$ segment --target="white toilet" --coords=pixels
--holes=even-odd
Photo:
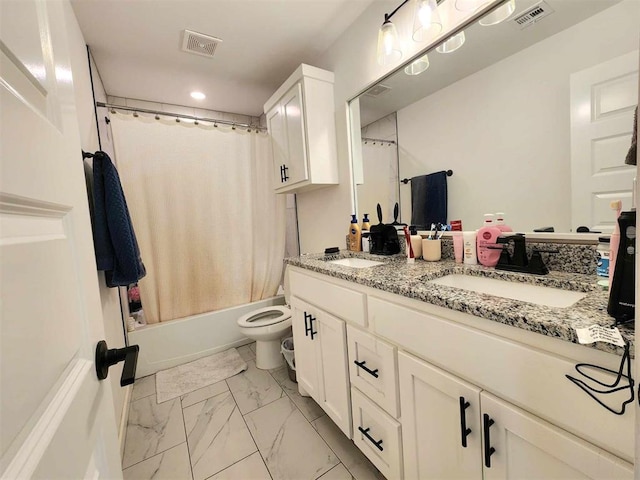
[[[256,366],[260,369],[273,369],[282,366],[284,361],[281,351],[281,340],[285,337],[290,335],[292,322],[291,317],[291,310],[286,306],[276,305],[255,310],[241,317],[237,321],[241,333],[247,337],[256,341]]]

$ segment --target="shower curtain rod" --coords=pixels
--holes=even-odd
[[[171,117],[189,119],[199,121],[204,121],[211,122],[215,124],[231,125],[233,127],[239,127],[264,131],[268,128],[249,124],[209,118],[205,117],[200,117],[184,114],[179,114],[141,108],[137,108],[101,102],[96,102],[96,106],[105,108],[118,109],[128,111],[151,114],[167,116]]]
[[[380,139],[366,137],[362,137],[361,140],[367,142],[372,141],[370,142],[375,142],[386,143],[395,145],[397,141]]]

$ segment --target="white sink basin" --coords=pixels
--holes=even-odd
[[[586,296],[584,292],[569,291],[555,288],[501,280],[491,278],[472,276],[460,274],[452,274],[427,282],[440,285],[516,300],[523,301],[549,307],[564,308],[571,306]]]
[[[343,259],[332,260],[327,262],[329,263],[356,268],[366,268],[384,264],[384,262],[374,261],[365,259],[357,258],[341,258]]]

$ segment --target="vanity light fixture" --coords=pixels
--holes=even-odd
[[[451,53],[462,47],[466,40],[464,31],[450,37],[436,48],[436,51],[440,53]]]
[[[397,30],[395,26],[390,20],[393,15],[410,0],[404,0],[398,7],[389,14],[385,14],[383,23],[379,30],[377,50],[377,61],[382,66],[388,65],[398,61],[402,58],[402,51],[400,47]]]
[[[200,100],[204,100],[206,97],[207,96],[203,93],[198,91],[192,91],[190,95],[193,99]]]
[[[404,68],[405,74],[413,76],[418,75],[428,69],[429,65],[429,61],[427,53],[425,55],[419,58]]]
[[[422,42],[427,39],[427,35],[430,34],[437,35],[442,29],[442,22],[438,12],[436,0],[416,0],[415,12],[414,13],[413,36],[414,41],[418,42]]]
[[[498,24],[502,22],[511,16],[515,10],[515,0],[509,0],[509,1],[493,11],[479,20],[479,24],[483,26],[490,26]]]

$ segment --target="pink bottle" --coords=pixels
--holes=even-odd
[[[498,262],[501,253],[500,249],[487,248],[490,247],[496,247],[497,238],[503,233],[497,226],[485,226],[477,231],[477,252],[478,262],[483,265],[489,267],[494,267]]]
[[[504,222],[505,213],[499,212],[495,214],[496,220],[496,222],[495,226],[503,232],[511,232],[513,231],[511,227],[507,226]]]

